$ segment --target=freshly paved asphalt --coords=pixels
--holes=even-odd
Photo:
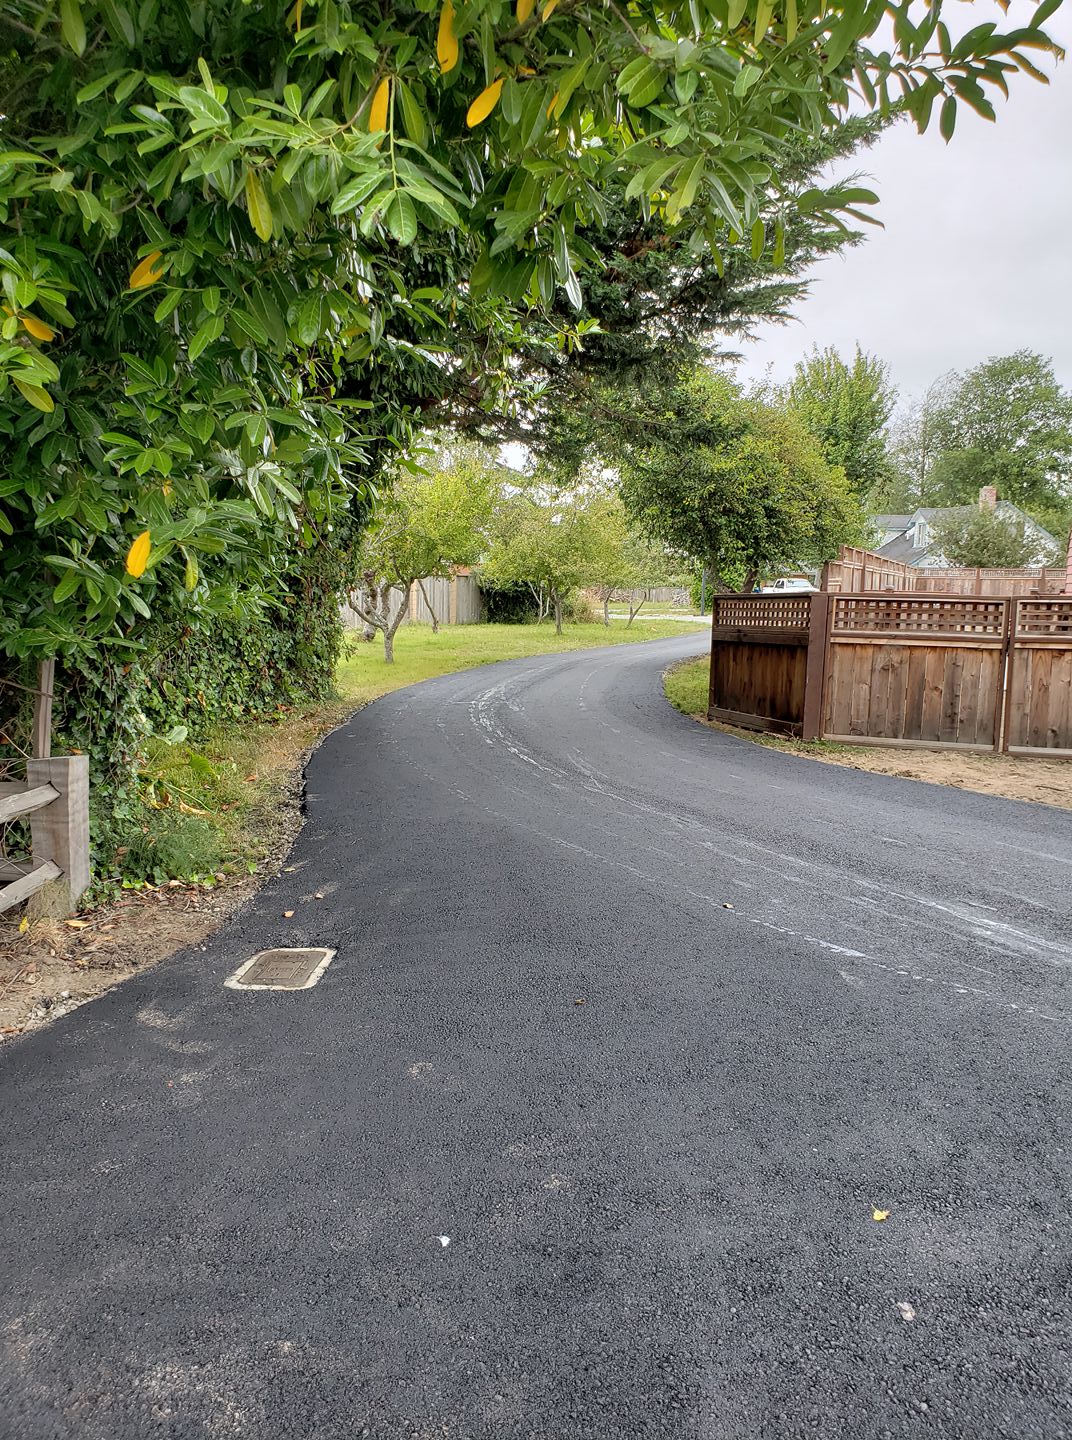
[[[245,1437],[267,1440],[523,1437],[527,1440],[748,1440],[802,1436],[1049,1440],[1072,1434],[1071,818],[1069,813],[811,763],[708,731],[671,711],[659,693],[661,667],[703,645],[695,637],[500,665],[431,682],[369,706],[323,744],[308,770],[308,820],[288,866],[204,951],[189,951],[0,1053],[3,1113],[0,1273],[0,1433],[5,1440]],[[221,983],[255,948],[325,942],[339,951],[317,988],[299,994],[237,993]]]

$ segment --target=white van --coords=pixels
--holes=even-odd
[[[761,593],[766,594],[793,593],[817,593],[817,587],[804,577],[781,577],[770,585],[761,587]]]

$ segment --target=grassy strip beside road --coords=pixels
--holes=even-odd
[[[681,712],[710,727],[786,753],[858,769],[1072,809],[1072,762],[989,754],[972,754],[956,751],[899,749],[838,744],[824,741],[801,741],[745,730],[706,720],[709,675],[708,656],[673,667],[664,677],[664,692],[669,702]]]

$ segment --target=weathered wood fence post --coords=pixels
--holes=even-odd
[[[32,861],[29,867],[15,862],[0,868],[0,911],[26,900],[31,914],[37,918],[67,916],[73,912],[90,879],[89,794],[89,761],[87,755],[51,756],[52,709],[55,661],[50,659],[40,665],[32,731],[32,754],[26,761],[26,785],[9,785],[0,799],[0,820],[28,817],[31,837]]]
[[[829,592],[821,591],[811,595],[810,604],[803,715],[801,739],[812,740],[821,738],[824,724],[824,697],[832,597]]]

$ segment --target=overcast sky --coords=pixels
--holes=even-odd
[[[931,128],[921,138],[909,121],[900,123],[858,160],[858,166],[872,177],[884,230],[870,228],[862,246],[817,265],[808,298],[796,306],[796,323],[764,327],[745,355],[740,378],[761,379],[769,365],[774,380],[783,380],[812,344],[836,346],[846,357],[858,343],[887,361],[902,395],[918,392],[941,373],[1026,347],[1052,358],[1062,383],[1072,390],[1072,4],[1066,4],[1046,27],[1071,54],[1062,64],[1039,60],[1053,77],[1047,87],[1020,73],[1012,78],[1008,103],[995,92],[997,124],[983,121],[962,104],[953,141],[947,146],[937,131],[937,106]],[[1009,30],[1034,8],[1013,0],[1007,19],[985,2],[970,6],[971,24],[992,18]]]

